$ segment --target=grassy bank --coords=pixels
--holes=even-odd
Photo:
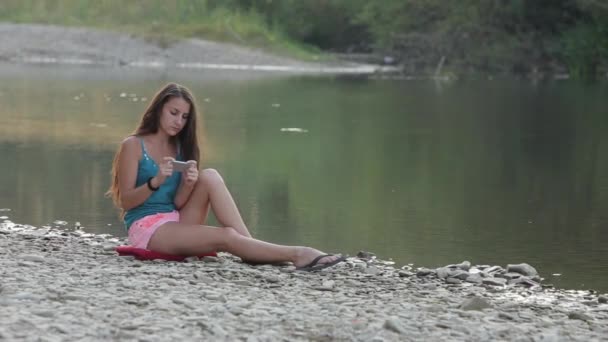
[[[288,37],[278,27],[271,25],[255,10],[236,10],[204,0],[182,1],[167,1],[151,0],[145,1],[83,0],[40,1],[36,0],[3,0],[0,4],[0,21],[19,23],[35,23],[97,28],[125,32],[144,37],[162,47],[166,47],[179,38],[199,38],[232,43],[259,48],[275,53],[305,60],[317,59],[320,51],[314,47],[294,41]]]
[[[591,78],[608,73],[608,6],[604,0],[466,0],[458,1],[430,0],[223,0],[132,0],[127,2],[116,0],[2,0],[0,4],[0,20],[24,23],[37,23],[104,28],[141,35],[164,47],[177,38],[193,37],[238,43],[305,60],[327,58],[327,51],[361,55],[368,59],[371,52],[376,61],[390,61],[401,66],[407,74],[432,74],[437,71],[457,75],[475,73],[538,75],[566,74],[578,78]]]

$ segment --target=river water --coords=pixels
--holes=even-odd
[[[363,249],[398,263],[432,267],[468,260],[475,264],[530,263],[551,283],[559,287],[608,291],[608,95],[608,86],[603,83],[585,84],[572,81],[536,82],[498,79],[439,83],[431,81],[391,81],[352,77],[319,77],[251,72],[125,69],[0,65],[0,217],[35,226],[73,227],[78,222],[87,232],[127,235],[110,200],[103,196],[110,182],[109,170],[116,147],[134,129],[147,102],[160,86],[174,80],[192,89],[202,110],[205,134],[203,166],[217,169],[224,177],[253,235],[277,243],[310,245],[326,250],[354,254]]]

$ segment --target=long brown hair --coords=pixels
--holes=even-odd
[[[162,88],[155,94],[150,103],[144,112],[140,121],[132,136],[142,136],[158,132],[160,122],[160,118],[164,104],[174,97],[181,98],[190,104],[190,110],[186,124],[176,137],[172,137],[173,142],[177,141],[181,149],[181,154],[184,160],[196,160],[200,165],[200,152],[198,143],[197,122],[197,108],[195,98],[189,89],[184,86],[174,83],[169,83]],[[119,147],[114,157],[111,173],[112,177],[112,183],[106,195],[111,197],[116,207],[121,208],[120,201],[120,193],[118,183],[119,163],[120,155],[122,148]]]

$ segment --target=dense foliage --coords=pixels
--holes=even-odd
[[[606,63],[608,56],[608,0],[464,0],[456,1],[434,0],[386,0],[378,1],[356,0],[233,0],[232,5],[263,13],[269,24],[280,25],[291,38],[327,49],[336,49],[346,51],[377,51],[395,57],[408,68],[415,70],[434,67],[443,57],[449,66],[459,70],[473,69],[494,72],[514,72],[518,73],[566,71],[577,76],[595,75]]]
[[[431,70],[444,58],[446,68],[456,71],[476,71],[520,73],[541,72],[565,72],[582,77],[606,71],[608,52],[608,0],[461,0],[457,1],[435,0],[289,0],[132,0],[127,2],[116,0],[3,0],[0,4],[0,20],[100,26],[158,33],[163,32],[184,36],[195,36],[233,41],[260,46],[304,46],[337,52],[362,53],[372,52],[382,56],[391,56],[409,71]]]

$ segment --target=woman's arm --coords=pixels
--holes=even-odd
[[[126,211],[142,204],[152,193],[152,192],[145,183],[137,188],[135,187],[138,169],[138,161],[142,158],[139,140],[134,135],[124,140],[121,145],[119,160],[118,182],[119,190],[119,198],[122,209]],[[150,181],[154,187],[159,187],[164,181],[166,177],[161,174],[158,174]]]
[[[175,196],[174,203],[175,205],[178,210],[182,208],[187,202],[191,194],[194,187],[193,185],[187,185],[185,181],[183,179],[182,181]]]
[[[174,204],[178,210],[182,208],[187,202],[198,179],[198,169],[196,161],[192,160],[187,162],[192,165],[182,174],[182,180],[174,200]]]

